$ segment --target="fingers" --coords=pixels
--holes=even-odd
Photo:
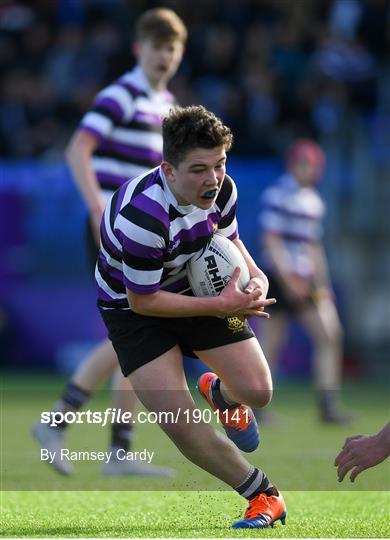
[[[352,482],[354,482],[356,478],[361,472],[365,470],[366,466],[365,468],[363,465],[362,465],[355,467],[355,468],[352,472],[350,476],[351,483]]]
[[[356,463],[354,459],[350,459],[345,462],[339,465],[338,470],[338,481],[341,483],[345,476],[352,468],[356,466]]]
[[[241,268],[239,267],[237,267],[235,268],[230,281],[229,283],[234,282],[232,283],[237,284],[241,272]]]

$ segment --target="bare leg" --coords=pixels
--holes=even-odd
[[[274,374],[278,367],[281,353],[286,341],[287,334],[288,320],[287,316],[284,313],[275,311],[277,312],[273,312],[269,320],[263,322],[262,327],[262,333],[260,337],[260,341],[272,372]]]
[[[79,367],[71,379],[73,383],[89,392],[93,392],[104,382],[111,376],[114,370],[118,365],[117,356],[110,341],[107,339],[97,345]]]
[[[323,421],[333,423],[345,423],[351,420],[350,416],[340,411],[339,406],[339,393],[341,385],[342,369],[342,328],[334,305],[332,301],[326,299],[322,301],[317,305],[302,312],[299,316],[300,320],[312,339],[314,344],[314,378],[319,397],[320,414]]]
[[[314,354],[314,375],[316,387],[321,390],[339,390],[341,383],[342,351],[342,328],[333,302],[326,300],[313,307],[306,309],[299,314],[299,318],[301,322],[313,341],[315,349]]]
[[[112,404],[115,408],[134,412],[137,407],[137,398],[133,388],[128,378],[124,377],[119,367],[114,373],[112,381]]]
[[[196,351],[196,353],[204,362],[214,370],[221,380],[221,392],[225,399],[232,403],[242,403],[254,407],[262,408],[270,402],[272,397],[272,380],[270,371],[264,354],[259,343],[256,338],[251,338],[243,341],[212,349],[205,351]]]
[[[184,456],[195,464],[233,487],[237,487],[244,481],[252,467],[241,454],[233,443],[207,423],[188,423],[182,414],[177,423],[169,422],[161,422],[161,427],[173,441]],[[148,410],[157,412],[162,411],[172,411],[176,413],[178,409],[182,411],[189,410],[191,415],[191,411],[195,409],[195,404],[189,392],[183,370],[182,353],[177,346],[153,361],[138,369],[129,376],[138,397]]]

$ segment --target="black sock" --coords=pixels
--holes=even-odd
[[[133,426],[127,423],[113,423],[111,430],[111,446],[117,448],[123,449],[127,452],[129,450],[132,438]]]
[[[249,500],[253,498],[264,491],[268,496],[273,495],[277,495],[278,493],[276,489],[262,470],[252,467],[251,469],[243,483],[242,483],[237,487],[235,489],[239,494]]]
[[[63,395],[53,408],[54,412],[59,412],[76,411],[80,409],[91,396],[91,392],[85,390],[78,386],[72,382],[69,382],[65,388]],[[67,427],[68,423],[64,420],[63,422],[57,424],[58,429],[63,429]]]
[[[213,382],[211,393],[212,391],[212,397],[215,404],[219,409],[224,410],[228,409],[229,410],[236,408],[240,404],[238,403],[230,403],[225,400],[221,392],[220,387],[221,380],[218,378]]]

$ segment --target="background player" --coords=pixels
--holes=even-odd
[[[133,48],[138,63],[133,70],[125,74],[98,94],[92,108],[83,118],[66,151],[66,156],[74,177],[88,209],[89,216],[87,238],[88,250],[91,267],[95,267],[99,242],[99,228],[107,198],[124,182],[161,163],[162,142],[161,129],[162,118],[174,103],[174,97],[167,89],[167,83],[176,72],[182,58],[188,33],[183,22],[171,9],[158,8],[146,11],[136,22],[136,41]],[[53,409],[63,411],[80,409],[86,402],[92,393],[110,376],[118,365],[117,358],[110,342],[106,339],[97,346],[80,366],[67,386],[62,397]],[[167,475],[172,470],[136,462],[112,460],[103,466],[103,473],[111,475],[134,474]],[[137,403],[129,382],[117,371],[114,382],[113,407],[134,411]],[[54,450],[63,445],[63,433],[66,423],[55,429],[37,423],[34,428],[34,435],[42,446]],[[132,424],[112,424],[111,447],[128,450],[132,435]],[[70,463],[56,459],[51,463],[55,469],[64,474],[71,474],[73,469]]]
[[[230,328],[226,317],[230,315],[268,317],[263,308],[273,303],[273,299],[267,300],[268,281],[239,239],[236,216],[237,194],[233,180],[226,175],[226,152],[231,148],[232,134],[222,122],[201,106],[173,109],[163,122],[164,160],[160,166],[132,182],[125,183],[114,195],[105,210],[101,230],[101,245],[95,274],[99,291],[98,303],[124,375],[129,377],[138,396],[149,411],[172,411],[179,420],[171,423],[162,421],[161,426],[184,455],[195,464],[222,480],[249,500],[249,507],[243,519],[233,525],[238,528],[266,528],[278,519],[284,520],[286,513],[283,498],[264,473],[247,462],[235,446],[244,449],[249,439],[252,451],[259,443],[257,427],[252,411],[240,404],[262,407],[270,401],[272,394],[271,374],[260,346],[246,321],[238,330]],[[198,298],[191,295],[185,265],[191,257],[206,245],[216,228],[235,243],[247,262],[251,278],[244,293],[237,288],[239,268],[219,297]],[[183,356],[184,352],[193,352],[217,373],[203,374],[198,383],[199,390],[213,408],[218,409],[230,441],[205,422],[188,424],[179,411],[194,411],[195,404],[189,392],[183,370]]]
[[[342,423],[349,420],[348,416],[341,412],[338,402],[338,397],[341,381],[342,357],[342,329],[334,302],[326,258],[322,243],[322,222],[324,214],[324,205],[315,186],[321,176],[325,163],[325,157],[320,147],[312,140],[297,140],[288,150],[286,156],[286,173],[272,186],[263,193],[259,222],[261,230],[260,249],[264,256],[264,266],[267,270],[270,286],[270,294],[278,299],[272,319],[264,330],[263,342],[267,357],[272,363],[274,370],[284,342],[289,318],[296,317],[308,333],[314,345],[314,377],[317,390],[320,415],[322,421],[332,423]]]

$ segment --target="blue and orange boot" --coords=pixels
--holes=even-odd
[[[276,488],[273,488],[277,494],[273,495],[267,495],[264,491],[249,501],[249,505],[244,515],[244,518],[232,524],[232,528],[266,528],[273,525],[279,519],[284,526],[285,524],[287,511],[283,497]]]
[[[256,420],[252,409],[243,405],[235,404],[230,407],[223,407],[219,405],[213,392],[215,383],[218,379],[216,374],[209,372],[200,376],[198,380],[197,387],[200,393],[208,403],[213,410],[219,412],[218,416],[219,420],[223,426],[227,435],[236,445],[239,449],[245,452],[252,452],[258,447],[260,440],[259,432]]]

